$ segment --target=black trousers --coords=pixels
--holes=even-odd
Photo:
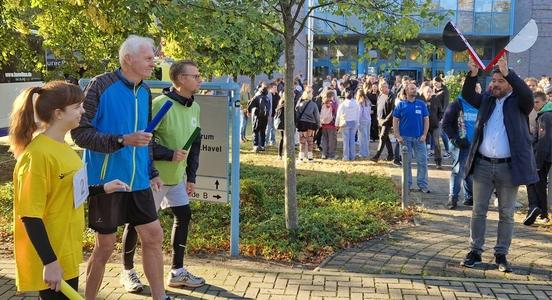
[[[548,216],[547,193],[547,188],[548,180],[547,176],[551,166],[551,162],[546,162],[542,167],[542,168],[538,170],[539,180],[538,182],[527,186],[528,198],[529,208],[537,207],[541,209],[541,215],[546,217]]]
[[[384,149],[384,147],[387,148],[387,158],[391,160],[394,156],[392,144],[390,139],[389,136],[392,126],[381,126],[380,128],[379,137],[380,139],[377,151],[374,157],[379,159],[380,156]]]
[[[253,146],[265,147],[266,133],[266,128],[268,123],[268,119],[263,117],[256,117],[253,124],[254,124],[253,130],[254,136]]]
[[[371,140],[376,140],[379,138],[378,135],[379,126],[377,116],[377,114],[373,113],[371,116],[370,136]]]

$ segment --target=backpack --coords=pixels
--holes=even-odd
[[[274,127],[278,130],[284,130],[285,118],[284,115],[284,106],[277,108],[275,113],[274,120]]]
[[[267,97],[261,94],[261,95],[258,96],[258,108],[256,114],[259,117],[264,117],[268,118],[271,108]]]

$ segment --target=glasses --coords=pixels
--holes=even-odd
[[[199,80],[201,79],[201,75],[199,74],[181,74],[179,75],[188,76],[192,76],[195,80]]]

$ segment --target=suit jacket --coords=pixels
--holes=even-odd
[[[514,71],[510,70],[506,79],[513,89],[512,94],[505,99],[503,110],[505,126],[509,142],[511,157],[511,162],[509,165],[512,175],[513,184],[518,185],[526,185],[534,183],[539,180],[536,170],[536,163],[532,148],[532,138],[529,131],[528,116],[533,109],[534,101],[532,92],[525,83]],[[488,92],[481,94],[475,93],[475,86],[477,82],[477,77],[472,77],[468,75],[465,80],[462,91],[462,97],[473,106],[479,109],[476,125],[474,139],[470,147],[469,154],[466,164],[466,168],[465,177],[473,172],[474,160],[483,139],[484,127],[489,119],[496,105],[496,98]]]

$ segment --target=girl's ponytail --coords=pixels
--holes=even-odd
[[[38,128],[35,119],[33,100],[34,93],[40,94],[42,91],[42,87],[33,87],[25,90],[18,96],[14,102],[12,111],[10,117],[9,142],[10,146],[10,151],[14,154],[16,158],[22,153],[25,148],[31,141],[34,133]]]

